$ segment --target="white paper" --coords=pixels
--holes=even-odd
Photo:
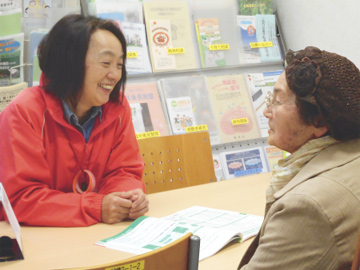
[[[230,242],[236,239],[243,241],[257,234],[263,221],[263,216],[248,215],[241,213],[197,206],[194,206],[163,218],[143,217],[136,220],[123,232],[110,238],[97,242],[96,244],[109,248],[136,254],[142,254],[157,249],[178,239],[190,232],[200,237],[200,251],[199,260],[202,260],[213,255]]]

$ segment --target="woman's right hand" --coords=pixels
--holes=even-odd
[[[102,203],[102,222],[112,224],[120,222],[127,218],[128,218],[130,210],[132,206],[132,199],[131,201],[132,194],[125,192],[114,192],[104,196]]]

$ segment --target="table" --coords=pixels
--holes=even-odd
[[[95,245],[96,242],[119,233],[131,224],[131,220],[112,225],[104,224],[98,224],[88,227],[75,228],[39,227],[21,226],[21,232],[24,260],[5,262],[0,263],[1,270],[35,269],[39,270],[46,269],[60,269],[74,267],[98,265],[123,259],[133,256],[132,254],[105,248]],[[264,215],[265,199],[265,191],[270,179],[270,173],[263,173],[219,182],[206,184],[152,194],[148,195],[150,203],[150,210],[146,215],[156,217],[162,217],[195,205],[259,215]],[[199,270],[224,269],[235,269],[251,240],[247,240],[243,243],[232,243],[213,256],[203,260],[199,264]],[[12,233],[11,227],[5,222],[0,222],[0,235]]]

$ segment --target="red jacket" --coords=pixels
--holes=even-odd
[[[47,93],[40,87],[32,87],[21,92],[0,114],[0,178],[19,222],[29,225],[52,226],[86,226],[101,222],[101,209],[103,197],[107,194],[117,191],[126,191],[138,188],[145,189],[141,179],[144,165],[140,154],[132,123],[131,112],[128,102],[124,97],[122,106],[119,102],[109,102],[102,106],[102,113],[101,122],[97,118],[87,144],[83,135],[65,120],[61,102],[55,95]],[[72,188],[73,180],[80,167],[90,170],[96,178],[96,192],[73,193]],[[0,220],[4,220],[4,212],[0,207]]]

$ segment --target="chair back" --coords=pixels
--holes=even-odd
[[[167,269],[176,270],[198,270],[200,240],[200,237],[188,233],[181,238],[165,246],[150,252],[123,260],[97,266],[89,267],[75,268],[72,270],[78,270],[82,269],[95,270],[120,269],[130,269],[153,270]]]
[[[357,245],[355,251],[354,257],[352,265],[351,270],[360,270],[360,232],[359,235],[357,242]]]
[[[215,174],[209,135],[209,132],[199,132],[177,135],[165,136],[142,139],[138,141],[140,150],[144,161],[145,167],[143,177],[143,181],[146,187],[147,194],[207,183],[216,182],[216,178]]]

